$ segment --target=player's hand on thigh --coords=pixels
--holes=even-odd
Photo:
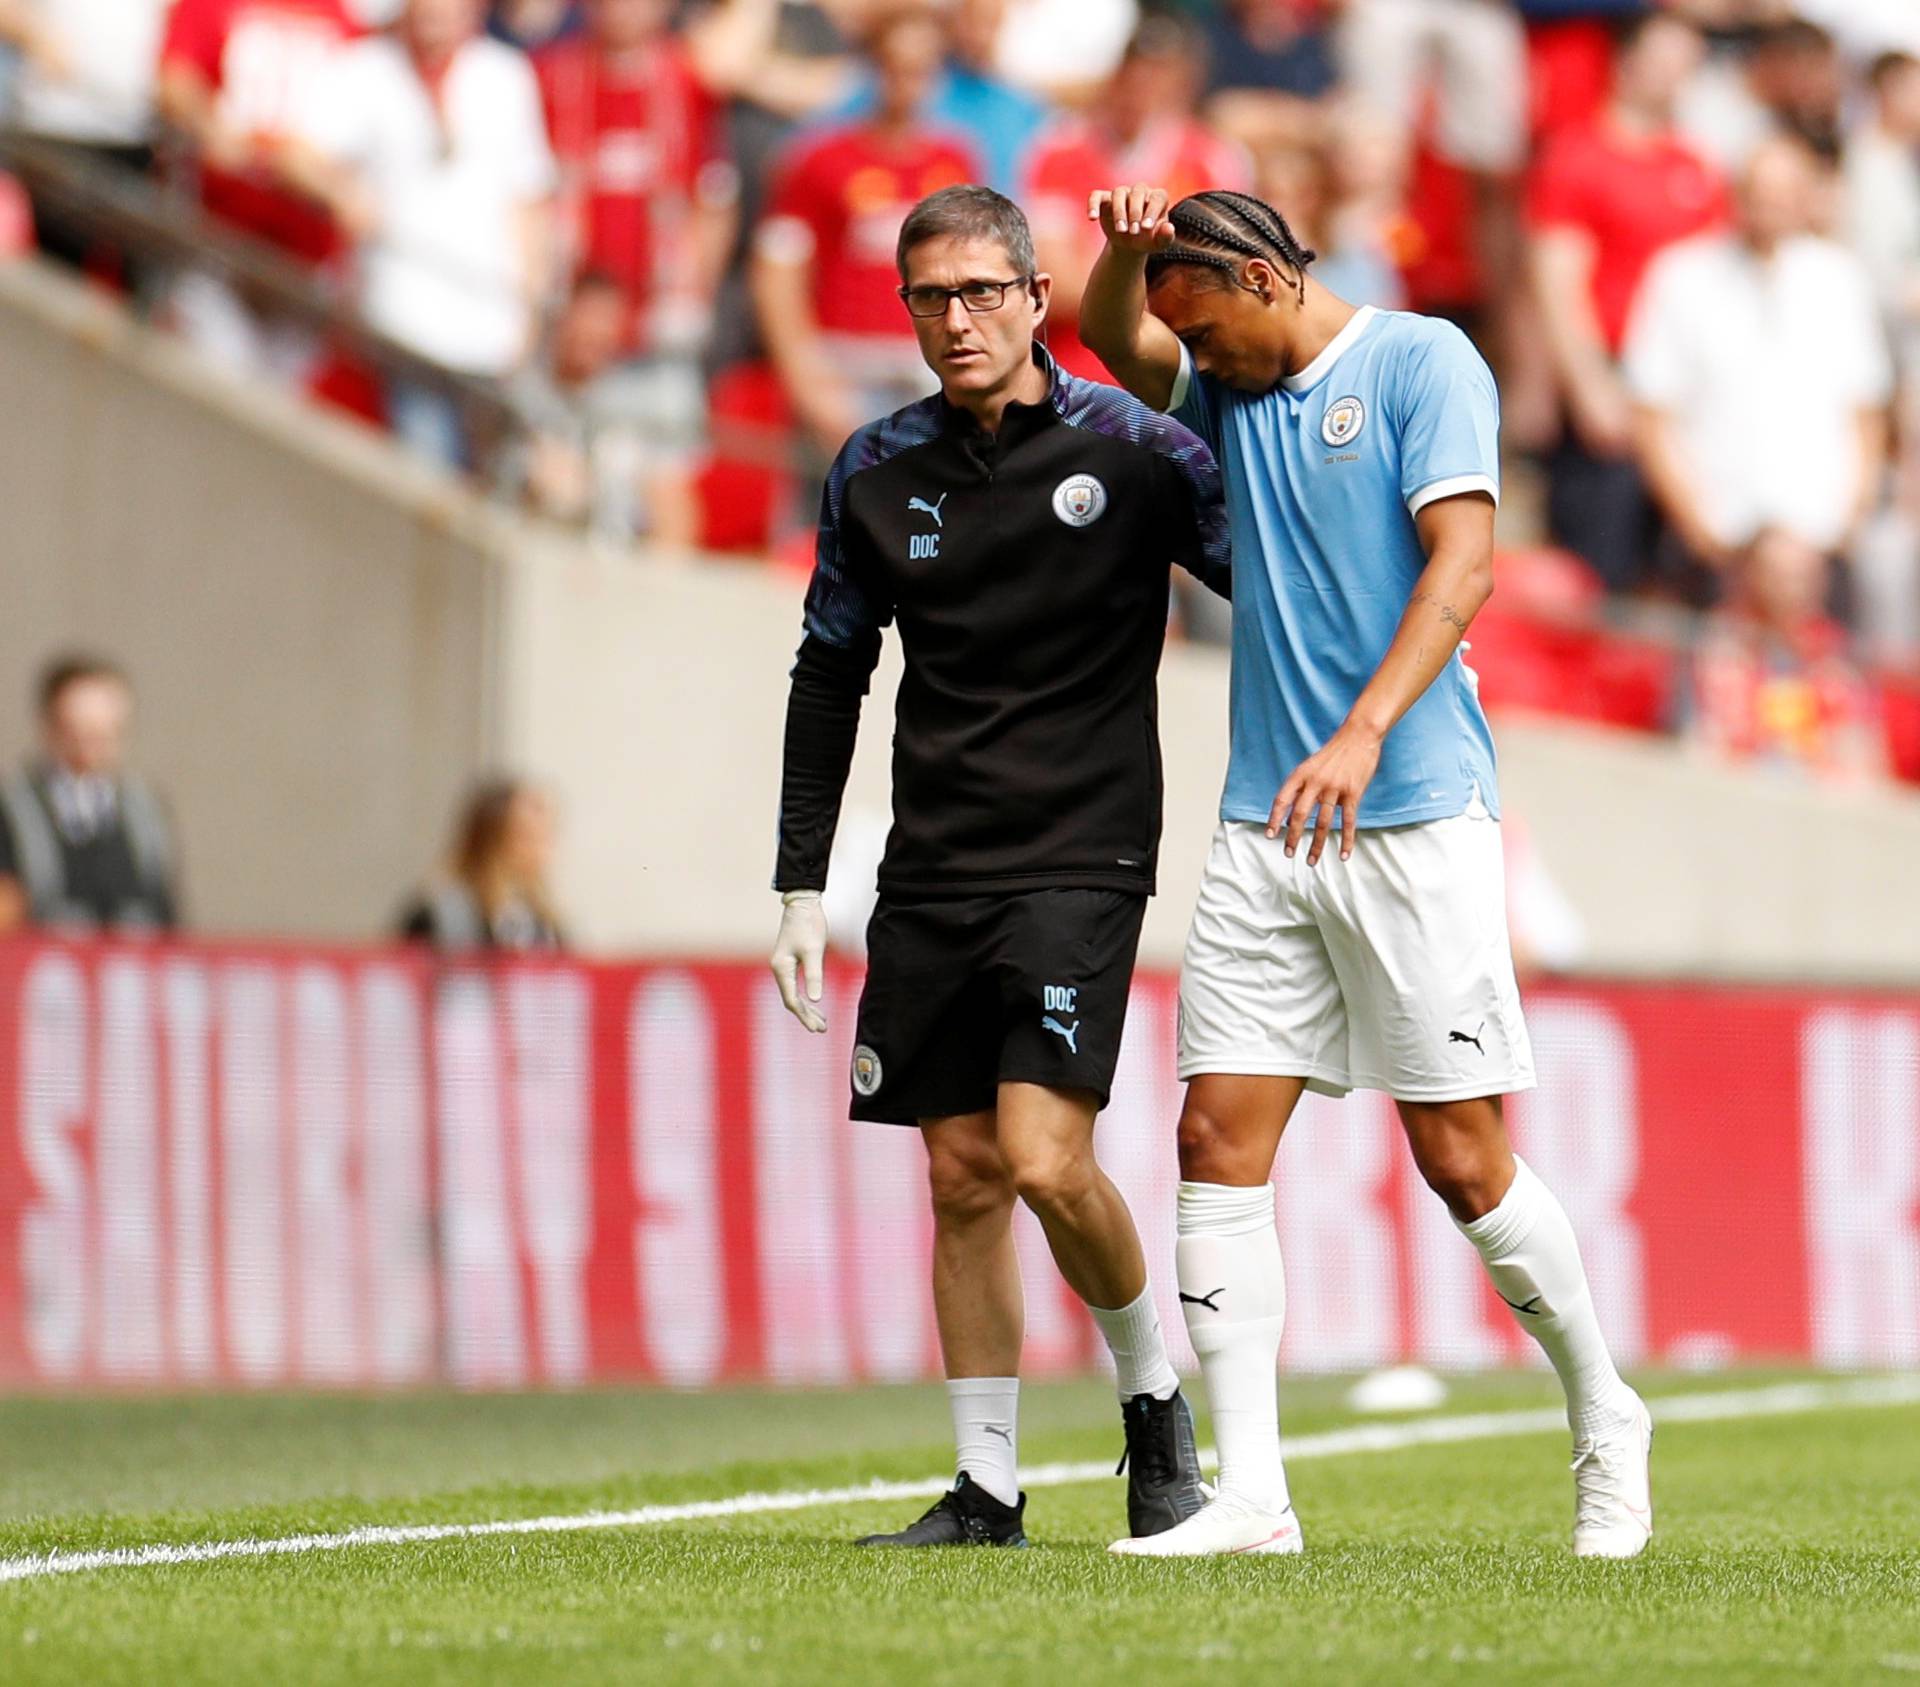
[[[1120,185],[1111,190],[1097,190],[1090,195],[1088,217],[1099,222],[1109,246],[1148,255],[1173,243],[1176,234],[1166,215],[1172,199],[1167,190],[1152,185]]]
[[[1321,750],[1300,764],[1284,782],[1272,806],[1265,834],[1272,840],[1286,830],[1285,854],[1293,857],[1309,824],[1314,832],[1307,865],[1316,866],[1334,829],[1336,809],[1340,815],[1341,860],[1351,858],[1357,833],[1357,815],[1360,801],[1376,770],[1380,756],[1381,738],[1350,722],[1343,725]]]
[[[827,1022],[815,1006],[823,995],[824,960],[828,931],[821,895],[816,891],[786,892],[781,923],[770,963],[785,1007],[810,1032],[823,1033]]]

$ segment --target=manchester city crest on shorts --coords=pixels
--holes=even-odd
[[[1321,433],[1326,444],[1335,448],[1347,445],[1356,438],[1363,428],[1366,414],[1364,404],[1358,396],[1347,396],[1339,399],[1329,406],[1323,419]]]
[[[1098,520],[1107,508],[1108,494],[1104,484],[1092,474],[1081,473],[1069,477],[1056,488],[1052,500],[1052,507],[1059,520],[1070,527],[1084,528]]]
[[[852,1085],[857,1094],[863,1097],[872,1097],[880,1088],[883,1078],[881,1062],[875,1050],[868,1045],[860,1044],[853,1051],[851,1069]]]

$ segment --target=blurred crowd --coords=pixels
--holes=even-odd
[[[1920,704],[1899,682],[1920,641],[1920,6],[1913,0],[1024,0],[377,0],[0,0],[8,132],[99,168],[142,173],[355,303],[364,321],[420,358],[499,387],[522,424],[487,472],[530,506],[608,538],[764,556],[805,554],[820,466],[859,423],[930,390],[892,273],[893,240],[908,205],[949,182],[985,179],[1021,200],[1055,285],[1050,349],[1072,371],[1102,378],[1074,331],[1079,292],[1097,247],[1086,195],[1121,182],[1251,188],[1286,214],[1327,285],[1350,301],[1442,313],[1467,327],[1500,373],[1511,476],[1507,537],[1556,545],[1559,564],[1528,582],[1563,617],[1581,604],[1669,606],[1692,616],[1689,653],[1641,711],[1726,753],[1861,777],[1903,759],[1886,711]],[[440,462],[477,469],[483,449],[455,392],[344,356],[325,333],[277,317],[219,268],[148,267],[49,194],[36,196],[30,237],[44,250],[138,293],[216,360],[361,409]],[[1180,606],[1186,632],[1219,637],[1200,606]]]

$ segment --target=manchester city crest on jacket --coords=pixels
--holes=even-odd
[[[1108,493],[1102,481],[1090,474],[1080,472],[1061,482],[1054,492],[1052,501],[1055,514],[1064,524],[1083,529],[1098,520],[1108,507]]]

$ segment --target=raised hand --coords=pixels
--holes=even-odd
[[[1147,256],[1172,244],[1176,233],[1166,214],[1172,201],[1166,189],[1142,184],[1119,186],[1111,190],[1096,190],[1089,197],[1088,218],[1099,223],[1109,246]]]

